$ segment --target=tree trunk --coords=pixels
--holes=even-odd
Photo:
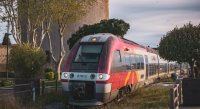
[[[51,54],[51,58],[52,58],[54,63],[57,63],[57,61],[55,57],[54,58],[54,54],[51,41],[51,37],[48,31],[47,33],[48,39],[49,43],[48,41],[49,45],[49,49]]]
[[[61,66],[63,60],[65,55],[65,51],[63,41],[63,35],[60,31],[60,47],[59,45],[60,49],[60,54],[57,64],[57,70],[56,68],[57,72],[57,79],[60,80]]]
[[[61,73],[61,67],[62,61],[64,57],[63,55],[62,57],[60,57],[59,61],[58,59],[57,70],[56,68],[57,72],[57,80],[60,80],[61,79],[60,75]]]
[[[191,71],[189,76],[193,78],[197,78],[196,77],[194,70],[194,61],[190,61],[192,62],[189,62],[190,68],[191,66]]]

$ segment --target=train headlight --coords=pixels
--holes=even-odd
[[[68,73],[65,73],[63,74],[66,79],[68,77]]]
[[[103,75],[101,74],[99,74],[99,79],[103,79]]]
[[[94,36],[91,40],[92,42],[96,42],[97,40],[96,36],[95,38]]]
[[[93,75],[92,73],[90,76],[91,79],[94,79],[95,77],[94,73]]]
[[[74,74],[72,72],[70,75],[70,78],[73,78],[74,76]]]

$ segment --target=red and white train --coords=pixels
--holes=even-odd
[[[68,94],[69,100],[69,104],[74,105],[84,106],[95,105],[101,105],[132,91],[137,88],[145,84],[163,74],[168,74],[175,69],[177,65],[174,61],[170,63],[160,58],[156,51],[156,50],[146,47],[140,45],[134,42],[124,39],[120,38],[108,33],[100,33],[98,34],[85,36],[75,44],[70,53],[64,67],[64,71],[61,75],[62,86],[64,91]]]

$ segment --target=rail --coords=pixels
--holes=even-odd
[[[170,89],[170,109],[179,109],[179,105],[183,103],[182,99],[183,101],[182,96],[182,81],[181,80],[177,80],[175,85]]]

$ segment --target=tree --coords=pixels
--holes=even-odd
[[[91,25],[84,25],[80,28],[79,29],[78,31],[73,34],[72,35],[72,36],[67,42],[69,46],[69,49],[71,49],[76,42],[83,37],[87,35],[99,33],[111,33],[120,37],[123,38],[123,37],[127,32],[130,27],[130,25],[122,20],[114,19],[110,19],[108,20],[101,20],[100,23],[98,23]]]
[[[42,42],[45,36],[47,36],[49,41],[50,54],[55,63],[56,63],[58,75],[57,76],[59,80],[60,78],[60,67],[63,59],[65,55],[65,51],[63,43],[63,38],[65,34],[64,34],[66,30],[66,27],[78,20],[82,18],[96,1],[97,0],[5,0],[1,2],[0,1],[1,5],[6,9],[5,16],[6,14],[5,19],[10,21],[13,28],[12,29],[12,34],[17,33],[16,38],[14,37],[17,43],[21,44],[22,42],[22,33],[26,33],[27,41],[29,43],[34,47],[41,47]],[[60,41],[59,47],[60,51],[60,55],[58,59],[54,58],[55,53],[52,49],[52,42],[51,37],[59,37]],[[51,31],[51,27],[58,31],[59,35],[51,36],[50,31]]]
[[[16,77],[21,78],[28,78],[33,79],[43,72],[43,67],[46,61],[46,57],[44,52],[40,49],[38,48],[34,48],[29,44],[20,44],[18,45],[12,49],[11,49],[10,53],[9,64],[10,68],[13,69],[16,75]]]
[[[11,45],[10,38],[9,39],[9,34],[7,33],[5,33],[3,40],[2,45]]]
[[[21,26],[19,24],[18,14],[16,13],[18,13],[17,10],[17,0],[4,0],[0,1],[0,9],[2,14],[1,15],[0,21],[1,19],[4,22],[9,22],[11,26],[11,32],[15,41],[18,43],[21,43]]]
[[[23,34],[23,39],[26,39],[27,42],[31,43],[32,46],[36,47],[40,47],[46,33],[46,29],[44,24],[46,23],[45,21],[47,17],[46,11],[50,1],[48,0],[4,0],[0,2],[0,5],[3,11],[3,15],[5,15],[0,19],[5,22],[9,22],[11,27],[11,32],[13,36],[16,43],[20,44],[24,42],[26,40],[22,40],[22,36]]]
[[[180,28],[176,27],[172,30],[168,32],[167,33],[163,38],[162,36],[159,46],[159,52],[160,56],[167,60],[174,61],[176,61],[180,63],[182,62],[186,62],[190,64],[192,75],[190,76],[195,77],[194,70],[194,64],[198,59],[198,53],[194,52],[197,50],[200,50],[200,25],[196,26],[194,26],[190,23],[187,24]]]
[[[49,7],[50,7],[48,13],[49,11],[49,16],[53,17],[52,18],[52,22],[58,27],[58,35],[55,37],[59,37],[60,42],[58,50],[59,48],[60,50],[59,57],[57,60],[54,58],[53,58],[55,62],[56,62],[56,66],[57,66],[56,70],[58,74],[57,75],[57,79],[60,80],[60,70],[61,64],[63,60],[66,53],[65,52],[64,43],[63,41],[65,33],[67,26],[68,26],[76,21],[80,19],[85,15],[88,10],[96,1],[97,0],[51,0]],[[52,58],[53,56],[53,52],[50,46],[50,53],[52,54]],[[51,42],[50,36],[49,39]]]

